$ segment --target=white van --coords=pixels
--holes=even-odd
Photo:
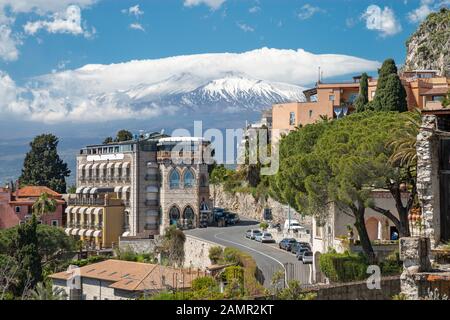
[[[284,230],[288,230],[290,229],[294,231],[301,231],[305,229],[303,226],[301,226],[298,220],[294,220],[292,219],[290,220],[286,220],[284,226]]]

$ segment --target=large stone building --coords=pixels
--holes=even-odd
[[[79,237],[89,243],[111,246],[112,242],[117,242],[119,236],[151,237],[162,233],[169,224],[176,224],[180,227],[189,228],[198,226],[202,214],[209,214],[209,207],[208,166],[205,162],[203,151],[210,143],[199,138],[180,137],[174,138],[156,133],[136,137],[132,140],[123,142],[88,146],[82,149],[77,158],[77,185],[76,194],[70,195],[68,201],[69,206],[66,210],[68,217],[67,233]],[[115,221],[107,227],[103,222],[105,212],[115,212],[110,214],[110,221]],[[111,239],[105,242],[105,238]]]

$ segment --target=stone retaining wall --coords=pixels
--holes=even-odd
[[[119,249],[121,250],[125,250],[130,249],[135,252],[138,253],[153,253],[156,245],[156,241],[155,239],[128,237],[121,237],[119,240]]]
[[[317,294],[317,300],[391,300],[393,296],[400,293],[400,280],[399,276],[394,276],[390,277],[386,277],[382,278],[380,283],[381,289],[369,289],[367,285],[366,281],[361,281],[349,283],[319,286],[315,288],[310,288],[304,291],[307,292],[312,292]]]
[[[243,193],[238,193],[232,194],[224,191],[222,186],[218,185],[210,185],[210,194],[213,199],[215,194],[215,206],[225,208],[242,216],[259,221],[263,219],[263,214],[264,208],[271,208],[272,212],[273,220],[283,225],[287,217],[287,206],[283,205],[270,197],[266,202],[261,199],[256,200],[251,194]],[[303,225],[308,226],[312,225],[311,217],[303,217],[293,209],[291,207],[291,219],[296,219]]]
[[[216,247],[221,245],[201,239],[190,235],[186,235],[185,250],[185,256],[184,267],[189,268],[197,268],[201,270],[207,270],[205,269],[212,264],[209,258],[209,249],[212,247]]]

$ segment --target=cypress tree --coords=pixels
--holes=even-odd
[[[368,100],[368,77],[367,73],[363,73],[361,77],[360,82],[359,94],[355,102],[355,104],[356,112],[360,112],[365,111],[365,107],[369,101]]]
[[[59,156],[57,152],[57,147],[59,142],[57,137],[51,134],[41,134],[43,135],[36,136],[30,144],[31,150],[26,155],[21,175],[19,179],[21,185],[45,186],[60,193],[66,193],[66,184],[65,177],[71,175],[67,165]]]
[[[374,99],[370,104],[370,109],[377,111],[394,111],[403,112],[407,111],[406,92],[397,73],[398,70],[393,59],[388,59],[384,61],[382,66],[379,70],[379,75],[376,93]]]
[[[17,249],[15,257],[19,265],[18,272],[18,281],[15,292],[17,296],[22,295],[25,290],[34,288],[36,284],[42,280],[42,272],[41,259],[38,246],[37,225],[37,220],[34,213],[31,220],[26,223],[19,226],[15,246]]]

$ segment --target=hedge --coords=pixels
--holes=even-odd
[[[331,282],[348,282],[362,280],[366,279],[369,276],[366,272],[369,265],[367,259],[361,254],[353,254],[346,252],[342,254],[336,253],[330,253],[322,254],[319,259],[320,269]]]

